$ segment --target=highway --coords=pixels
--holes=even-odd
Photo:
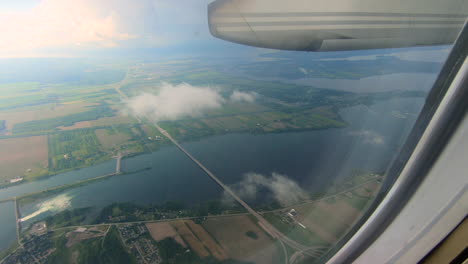
[[[195,163],[209,176],[220,186],[238,202],[243,207],[252,215],[257,219],[259,225],[272,237],[278,239],[286,244],[292,248],[302,252],[307,255],[314,257],[319,257],[322,253],[322,247],[311,247],[305,246],[291,239],[282,233],[278,230],[272,225],[262,216],[253,209],[226,185],[200,162],[181,146],[168,132],[163,129],[157,124],[155,124],[156,128],[175,145],[188,157]]]
[[[239,197],[227,186],[220,180],[209,170],[200,162],[181,146],[168,132],[163,129],[156,123],[155,124],[156,128],[175,145],[188,157],[195,163],[209,176],[220,186],[229,194],[251,214],[257,219],[259,225],[272,237],[278,239],[281,243],[285,243],[292,248],[297,250],[309,256],[318,258],[322,255],[324,247],[308,247],[301,244],[289,238],[278,230],[272,225],[262,216],[254,210],[244,201]],[[127,81],[129,74],[128,70],[123,81],[113,88],[118,92],[122,99],[128,99],[128,96],[120,90],[121,86]],[[135,116],[139,123],[143,123],[139,116]],[[282,244],[283,249],[284,245]]]

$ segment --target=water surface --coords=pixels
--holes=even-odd
[[[0,251],[6,250],[12,246],[16,241],[16,227],[15,220],[16,222],[14,203],[13,201],[8,202],[0,203]]]

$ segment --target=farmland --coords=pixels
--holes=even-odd
[[[31,109],[22,109],[22,111],[4,111],[0,112],[0,119],[5,120],[7,130],[10,135],[15,124],[31,121],[53,118],[64,116],[71,114],[83,112],[89,109],[87,108],[96,104],[90,103],[85,103],[81,101],[64,104],[49,104]]]
[[[111,129],[98,129],[96,130],[95,131],[97,137],[98,137],[99,141],[104,149],[111,149],[116,146],[124,143],[128,141],[131,137],[131,136],[126,133],[119,132]]]
[[[329,193],[323,198],[315,201],[311,201],[293,206],[273,212],[269,212],[264,214],[267,219],[280,230],[297,241],[301,241],[305,244],[314,245],[332,245],[336,243],[352,228],[354,224],[361,216],[367,207],[372,201],[381,185],[375,175],[360,175],[353,177],[349,182],[337,184],[331,189],[335,189],[336,193]],[[295,209],[295,216],[287,215],[291,209]],[[341,191],[345,186],[353,188],[346,191]],[[298,223],[305,225],[302,228]]]
[[[168,61],[160,63],[142,63],[137,66],[125,63],[82,71],[90,65],[72,66],[77,72],[66,76],[85,76],[84,80],[79,81],[75,78],[65,78],[63,82],[53,78],[46,83],[41,81],[46,75],[34,75],[37,80],[5,83],[0,84],[0,125],[5,128],[0,130],[0,138],[25,137],[37,135],[47,135],[49,139],[49,154],[50,172],[55,173],[90,166],[110,158],[113,151],[124,151],[128,154],[137,154],[156,150],[169,143],[148,120],[143,120],[143,124],[139,124],[137,119],[124,113],[126,109],[125,101],[121,100],[121,93],[128,95],[139,95],[142,91],[155,92],[162,82],[175,83],[186,82],[192,85],[214,87],[225,100],[219,108],[209,110],[196,117],[183,116],[173,120],[159,120],[159,124],[175,138],[182,142],[192,141],[211,136],[233,133],[243,133],[256,134],[293,132],[345,127],[349,124],[342,120],[338,112],[341,108],[359,104],[371,105],[373,101],[402,96],[409,96],[408,93],[368,94],[360,94],[322,89],[310,86],[274,81],[262,80],[249,77],[241,78],[235,74],[215,69],[198,60],[194,60],[190,66],[183,61]],[[255,95],[255,101],[237,101],[227,100],[234,91],[250,93]],[[102,80],[97,80],[96,72],[103,72]],[[77,140],[63,140],[77,135]],[[249,65],[243,65],[242,70],[247,69]],[[40,174],[48,174],[44,169]],[[356,198],[356,203],[363,203]]]
[[[57,134],[49,135],[49,153],[50,167],[51,171],[58,172],[91,165],[103,160],[107,158],[105,153],[100,150],[100,143],[93,130],[85,129],[77,130],[68,131]]]
[[[251,262],[262,264],[278,263],[282,263],[280,253],[273,240],[261,229],[254,222],[249,216],[234,216],[230,217],[209,218],[201,224],[208,232],[221,246],[229,256],[240,261]],[[249,237],[247,232],[252,232],[256,234],[256,238]]]
[[[35,178],[35,177],[47,174],[48,161],[47,163],[48,156],[47,149],[47,136],[32,136],[34,137],[2,139],[0,141],[0,166],[1,170],[0,181],[3,185],[9,183],[10,179],[17,177],[26,177],[27,181]]]
[[[55,130],[58,126],[70,126],[78,122],[90,120],[95,120],[102,117],[108,117],[114,115],[113,110],[106,106],[99,106],[87,111],[79,113],[67,115],[66,116],[47,119],[37,120],[30,121],[17,124],[13,127],[13,131],[12,131],[14,135],[21,134],[34,134],[48,132]]]

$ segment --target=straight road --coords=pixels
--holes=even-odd
[[[156,123],[155,124],[156,128],[175,145],[187,156],[194,162],[209,176],[220,186],[228,193],[251,214],[257,219],[259,225],[272,237],[280,240],[280,243],[285,243],[289,246],[308,255],[313,257],[317,257],[321,256],[321,251],[324,247],[308,247],[298,243],[292,240],[283,234],[279,231],[264,218],[239,197],[227,186],[220,180],[209,170],[200,162],[195,158],[178,143],[168,132],[163,129]],[[113,88],[118,92],[122,99],[128,99],[128,96],[120,90],[121,86],[125,84],[128,80],[130,68],[126,74],[125,78],[118,85]],[[140,124],[143,121],[138,117],[136,118]]]
[[[321,255],[321,251],[322,247],[311,247],[305,246],[291,239],[282,233],[278,230],[272,225],[262,216],[258,213],[245,202],[217,177],[200,162],[181,146],[168,132],[163,129],[157,124],[155,124],[156,128],[184,153],[187,156],[195,163],[209,176],[220,186],[229,194],[251,214],[257,219],[259,225],[272,237],[278,239],[282,242],[295,249],[302,252],[307,255],[314,257],[318,257]]]

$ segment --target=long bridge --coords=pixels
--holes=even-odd
[[[239,203],[243,207],[252,215],[257,219],[259,225],[272,237],[278,239],[286,244],[291,247],[307,255],[314,257],[320,257],[323,252],[323,247],[313,247],[305,246],[291,239],[279,231],[262,216],[253,209],[234,192],[209,170],[199,161],[194,157],[177,142],[168,132],[163,129],[157,124],[155,124],[156,128],[175,145],[188,157],[195,163],[210,177]]]

